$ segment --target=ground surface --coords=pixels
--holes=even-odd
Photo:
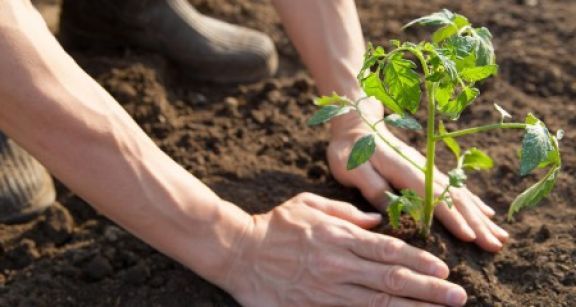
[[[474,246],[457,241],[437,225],[433,231],[441,255],[452,268],[450,279],[463,285],[469,293],[469,306],[574,306],[576,299],[576,205],[572,202],[576,196],[576,60],[570,56],[576,48],[576,3],[572,0],[522,1],[518,0],[452,1],[417,1],[359,0],[358,4],[365,33],[369,40],[379,43],[395,38],[418,40],[425,32],[418,30],[401,33],[401,24],[415,17],[446,7],[469,16],[474,23],[488,26],[495,36],[500,75],[482,86],[483,95],[463,116],[462,125],[469,126],[498,120],[491,103],[498,102],[519,119],[532,110],[555,130],[561,127],[567,131],[562,146],[565,165],[556,190],[539,208],[521,213],[515,223],[505,223],[502,217],[513,197],[537,177],[518,178],[516,151],[521,135],[513,132],[494,132],[462,140],[465,146],[477,145],[498,158],[498,166],[469,180],[469,187],[498,210],[498,222],[511,232],[511,241],[501,253],[495,255],[483,252]],[[109,48],[70,50],[81,65],[115,96],[165,151],[227,199],[252,212],[261,212],[301,191],[310,191],[366,206],[358,193],[341,187],[329,174],[324,158],[327,136],[326,128],[308,128],[304,122],[312,112],[313,84],[306,76],[267,1],[193,0],[202,11],[267,32],[275,39],[283,61],[280,77],[255,84],[227,87],[186,81],[171,64],[160,55],[140,50]],[[236,306],[235,302],[223,292],[152,249],[114,225],[64,188],[59,185],[59,204],[28,224],[14,226],[0,225],[0,306]],[[422,135],[402,133],[402,137],[423,149]],[[447,151],[441,151],[440,157],[449,158]]]

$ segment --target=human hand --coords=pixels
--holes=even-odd
[[[458,306],[465,304],[466,296],[463,288],[443,280],[449,273],[448,266],[431,254],[411,246],[396,238],[370,232],[363,229],[373,227],[380,222],[380,216],[361,212],[350,204],[331,200],[310,193],[303,193],[289,200],[268,213],[254,216],[252,226],[248,229],[239,243],[238,253],[232,263],[221,286],[235,297],[242,305],[249,306],[435,306],[443,305]]]
[[[345,126],[332,130],[332,138],[327,152],[330,168],[335,178],[344,185],[357,187],[368,201],[383,213],[387,202],[385,191],[391,191],[390,186],[399,189],[413,189],[420,195],[424,195],[424,174],[383,143],[378,141],[376,150],[370,161],[351,171],[346,170],[347,159],[353,145],[359,138],[372,132],[361,123],[352,123],[348,121]],[[509,236],[507,232],[495,224],[491,219],[494,214],[493,210],[480,199],[466,188],[450,188],[450,195],[454,204],[451,209],[445,204],[439,205],[435,210],[435,216],[457,237],[465,241],[473,241],[486,250],[493,252],[499,251],[507,240]],[[383,124],[378,127],[381,134],[419,165],[425,165],[425,158],[416,150],[394,136]],[[434,187],[436,195],[439,196],[448,182],[447,176],[436,170]]]

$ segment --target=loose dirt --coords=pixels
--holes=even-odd
[[[500,75],[481,86],[482,96],[462,117],[461,126],[472,126],[499,120],[491,104],[496,102],[508,109],[517,120],[532,110],[554,130],[563,128],[567,131],[561,147],[565,165],[556,190],[538,208],[522,212],[512,224],[504,221],[507,207],[516,195],[535,180],[536,175],[519,178],[517,152],[521,133],[496,131],[462,140],[464,146],[478,146],[497,159],[497,166],[491,171],[471,176],[468,187],[498,211],[496,221],[511,233],[510,243],[498,254],[486,253],[474,246],[457,240],[436,223],[433,232],[432,247],[451,267],[451,280],[464,286],[470,295],[468,306],[576,306],[576,294],[576,178],[576,61],[573,53],[576,48],[576,2],[569,0],[402,1],[384,0],[357,0],[367,40],[387,45],[390,38],[417,40],[427,33],[422,28],[401,32],[402,24],[416,17],[445,7],[470,17],[473,23],[486,26],[494,33]],[[305,123],[313,111],[314,84],[304,71],[268,1],[228,0],[192,0],[199,9],[212,15],[264,31],[273,37],[283,59],[278,77],[253,84],[227,86],[186,81],[174,66],[160,55],[127,48],[69,49],[75,59],[117,99],[162,149],[224,197],[253,213],[264,212],[299,192],[308,191],[354,203],[363,208],[369,208],[357,191],[341,187],[330,175],[325,160],[328,133],[326,128],[308,128]],[[222,291],[154,250],[101,216],[64,187],[58,185],[58,203],[46,213],[23,225],[0,225],[0,306],[236,306],[235,301]],[[424,147],[423,135],[396,130],[397,134],[420,149]],[[451,161],[450,154],[442,148],[438,159]],[[447,163],[439,163],[443,170],[451,166]]]

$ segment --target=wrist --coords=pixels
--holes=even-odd
[[[364,119],[354,110],[353,110],[347,114],[336,117],[330,123],[330,132],[332,137],[338,137],[351,131],[370,129],[365,121],[370,123],[374,123],[382,119],[384,115],[384,108],[374,97],[368,97],[370,98],[363,99],[359,102],[358,107],[364,118]],[[356,100],[360,97],[352,98],[352,99]]]
[[[180,258],[182,263],[201,276],[215,284],[226,289],[226,280],[235,260],[241,252],[244,243],[250,235],[254,226],[253,217],[235,205],[222,199],[217,199],[213,205],[214,210],[212,211],[210,219],[203,221],[204,225],[200,227],[196,226],[182,239],[187,242],[188,248],[184,250]],[[199,221],[195,218],[191,218],[188,223],[198,223]]]

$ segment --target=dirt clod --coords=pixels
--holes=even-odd
[[[44,216],[45,220],[41,222],[40,227],[46,238],[48,238],[57,245],[61,245],[70,239],[73,232],[74,224],[74,220],[66,208],[62,207],[60,204],[56,203],[48,209]]]
[[[112,274],[113,272],[113,268],[109,260],[101,255],[96,255],[83,266],[83,272],[88,279],[92,281],[98,281]]]

